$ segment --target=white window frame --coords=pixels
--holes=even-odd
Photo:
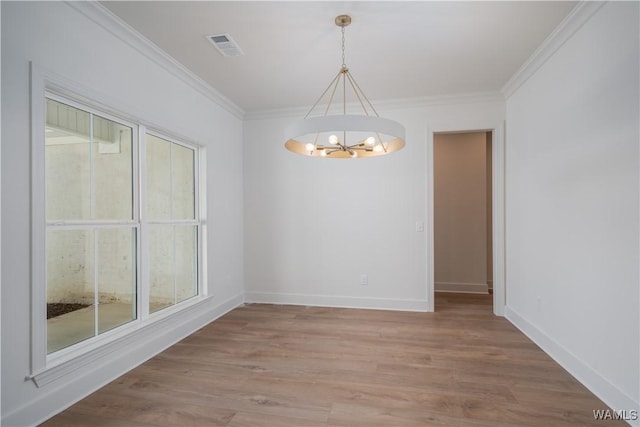
[[[170,136],[166,133],[140,124],[139,130],[140,136],[140,142],[139,146],[140,154],[140,170],[144,170],[144,166],[146,163],[146,135],[150,135],[169,142],[189,149],[194,150],[194,220],[178,220],[174,219],[162,220],[148,220],[145,212],[146,206],[146,192],[140,191],[140,215],[141,219],[140,223],[143,236],[142,241],[143,246],[142,251],[142,262],[144,266],[149,265],[148,258],[148,229],[150,225],[194,225],[197,229],[197,243],[198,247],[197,258],[198,293],[196,297],[200,295],[202,285],[202,281],[200,281],[202,261],[202,248],[201,244],[202,236],[202,213],[199,187],[200,189],[200,148],[191,144],[186,143],[181,139]],[[141,313],[146,317],[152,317],[160,316],[163,311],[187,301],[191,298],[177,304],[174,297],[174,304],[168,307],[163,308],[153,313],[149,313],[149,303],[143,304]],[[144,267],[143,272],[142,283],[149,283],[149,278],[147,277],[149,270]],[[146,188],[146,174],[142,175],[140,184],[141,188]],[[148,293],[148,287],[144,287],[144,301],[148,302],[149,298]],[[175,292],[175,282],[174,284],[174,294]]]
[[[32,177],[31,200],[32,204],[31,255],[31,367],[29,377],[40,387],[72,372],[79,366],[99,360],[124,345],[138,334],[169,317],[174,316],[208,300],[206,254],[206,149],[189,140],[143,120],[123,107],[118,100],[112,99],[31,64],[31,157]],[[136,229],[137,318],[123,325],[47,355],[46,282],[46,235],[48,227],[46,217],[45,132],[45,115],[46,97],[125,125],[133,128],[132,159],[134,211],[130,225]],[[144,193],[145,137],[147,133],[194,150],[195,220],[190,222],[197,226],[197,295],[191,298],[150,314],[148,307],[148,253],[143,248],[148,247],[144,209]],[[59,226],[90,227],[114,227],[104,221],[69,221],[68,223],[57,221]]]
[[[98,220],[94,219],[62,220],[47,220],[46,211],[37,213],[39,222],[44,217],[45,225],[45,231],[44,238],[38,237],[39,244],[45,246],[45,267],[46,265],[46,244],[47,232],[53,230],[99,230],[128,227],[135,231],[135,263],[134,267],[136,271],[136,318],[126,324],[140,319],[140,308],[141,304],[139,296],[142,287],[141,276],[142,265],[140,261],[141,249],[141,229],[139,200],[142,192],[139,184],[141,173],[139,158],[139,126],[135,123],[98,110],[89,105],[79,103],[70,98],[62,96],[57,93],[45,90],[45,100],[50,99],[91,114],[90,126],[93,130],[93,117],[98,116],[119,124],[132,128],[132,139],[131,143],[132,157],[131,171],[132,175],[132,203],[131,220]],[[97,278],[94,277],[94,336],[51,353],[47,353],[46,361],[48,365],[57,360],[64,359],[67,354],[73,352],[85,342],[92,340],[109,333],[117,328],[102,333],[98,332],[99,325],[97,321],[100,308],[98,303]],[[96,191],[93,178],[91,178],[91,211],[93,211],[94,198]],[[94,262],[97,270],[99,253],[94,252]],[[37,169],[39,175],[45,173],[45,164],[42,163],[41,168]],[[93,134],[90,134],[90,153],[92,152]],[[44,144],[37,149],[43,153],[44,160]],[[45,346],[47,338],[47,328],[44,328]],[[42,193],[46,203],[46,187]],[[92,163],[89,167],[93,174],[94,164]],[[45,304],[46,306],[46,285],[44,289]],[[46,126],[44,120],[40,126]],[[45,269],[45,284],[46,282],[46,267]],[[98,243],[94,239],[94,246]]]

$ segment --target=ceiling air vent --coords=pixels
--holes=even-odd
[[[223,33],[225,34],[207,35],[206,37],[216,48],[223,56],[228,57],[240,56],[244,55],[244,54],[238,45],[231,37],[228,33]]]

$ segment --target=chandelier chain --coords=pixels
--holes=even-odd
[[[345,68],[346,68],[345,57],[345,29],[344,25],[341,29],[342,35],[342,67]]]

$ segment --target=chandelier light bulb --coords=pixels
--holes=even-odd
[[[368,137],[365,141],[367,145],[372,146],[375,144],[375,138],[372,136]]]
[[[333,145],[337,145],[338,143],[338,138],[337,136],[332,134],[332,135],[329,136],[329,143]]]
[[[320,150],[320,154],[322,157],[326,157],[327,155],[327,153],[325,149],[321,149],[323,150]]]
[[[383,150],[383,148],[381,144],[379,144],[374,146],[373,151],[378,152],[382,152]]]
[[[357,152],[355,151],[351,151],[350,153],[350,157],[352,158],[356,158],[357,156]]]
[[[312,151],[313,151],[315,147],[314,144],[310,143],[307,143],[305,146],[306,150],[311,152]]]

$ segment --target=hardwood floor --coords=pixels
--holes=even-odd
[[[621,421],[595,421],[593,409],[606,409],[605,405],[551,359],[506,320],[492,315],[491,296],[459,294],[436,294],[436,313],[418,313],[253,304],[236,309],[49,420],[43,426],[227,426],[231,427],[260,426],[546,426],[627,425]]]

